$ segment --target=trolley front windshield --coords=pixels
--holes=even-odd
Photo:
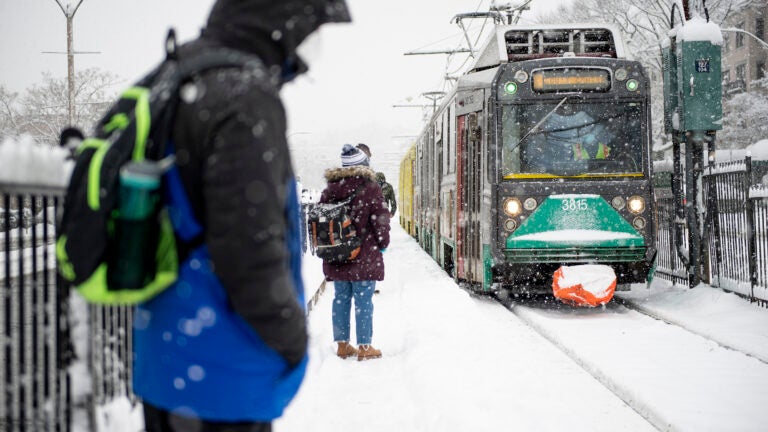
[[[595,102],[587,103],[577,99],[566,98],[552,103],[538,103],[534,105],[504,105],[502,115],[502,148],[501,152],[502,174],[505,178],[514,178],[515,174],[537,174],[561,176],[618,175],[634,175],[642,173],[642,143],[644,135],[642,126],[643,106],[638,102],[627,103]]]

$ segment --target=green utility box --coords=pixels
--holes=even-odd
[[[722,102],[721,47],[708,41],[694,40],[678,40],[674,43],[676,55],[678,98],[677,112],[679,119],[679,131],[710,131],[722,129]]]

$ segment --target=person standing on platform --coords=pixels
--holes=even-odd
[[[337,355],[342,358],[355,357],[360,361],[382,357],[382,352],[371,345],[373,330],[373,298],[376,282],[384,279],[384,268],[383,251],[389,246],[389,214],[380,188],[376,182],[375,172],[369,168],[369,159],[365,153],[349,144],[344,144],[341,156],[342,167],[325,171],[325,176],[328,183],[320,198],[320,203],[340,202],[353,197],[350,204],[353,224],[357,235],[362,241],[359,255],[353,260],[343,263],[322,262],[326,280],[334,282],[335,295],[332,308],[332,317],[334,340],[337,344]],[[350,311],[353,298],[355,305],[355,316],[357,348],[350,344]]]

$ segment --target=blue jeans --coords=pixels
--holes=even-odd
[[[332,308],[332,318],[334,341],[350,341],[350,310],[353,296],[354,296],[357,345],[371,344],[373,307],[372,299],[376,281],[334,281],[335,295]]]

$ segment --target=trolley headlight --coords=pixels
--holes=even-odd
[[[624,208],[626,204],[624,198],[619,196],[617,196],[612,199],[611,204],[616,210],[621,210]]]
[[[635,228],[639,230],[641,230],[645,228],[646,224],[646,220],[642,217],[636,217],[633,221],[632,223]]]
[[[629,198],[627,205],[630,212],[634,214],[638,214],[642,213],[645,209],[645,202],[643,198],[639,196],[633,196]]]
[[[522,206],[520,200],[517,198],[508,198],[504,201],[503,208],[505,213],[510,216],[515,217],[520,215],[522,211]]]
[[[536,208],[538,204],[535,198],[529,197],[523,202],[523,208],[528,211],[532,211]]]
[[[517,227],[517,222],[513,219],[506,219],[504,222],[504,227],[506,231],[510,232],[514,231]]]
[[[514,77],[516,81],[520,83],[524,83],[528,80],[529,76],[528,73],[522,70],[518,70],[515,74]]]
[[[627,70],[623,68],[620,68],[615,71],[614,77],[615,75],[616,80],[620,81],[624,81],[627,78],[628,74]]]
[[[510,81],[511,82],[507,82],[504,86],[504,89],[506,93],[512,95],[518,92],[518,84],[514,82]]]

